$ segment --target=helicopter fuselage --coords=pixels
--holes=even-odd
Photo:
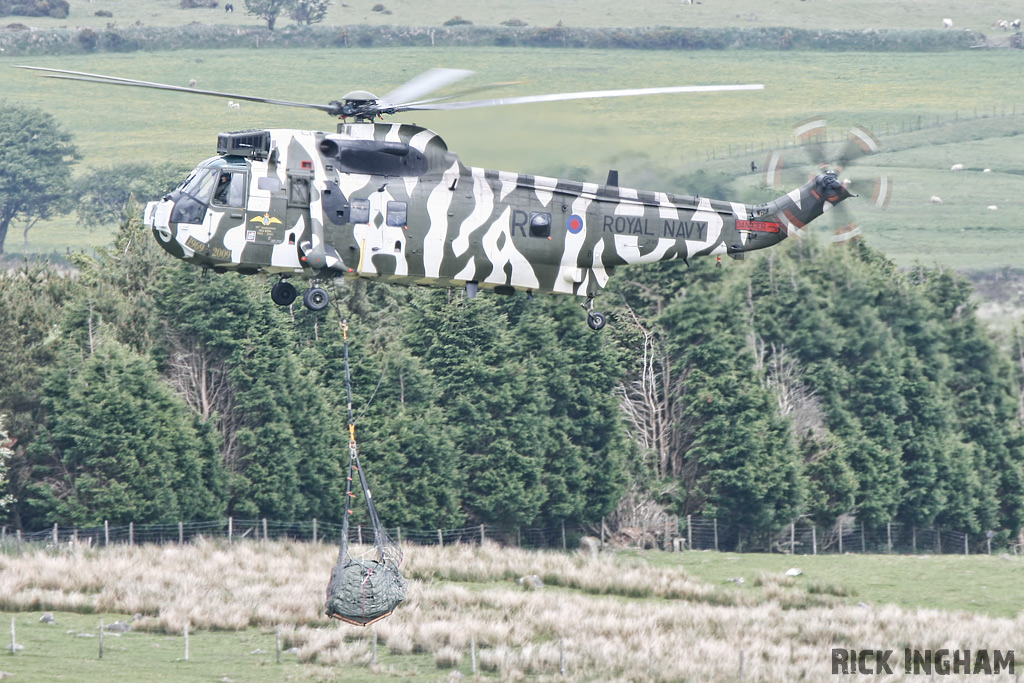
[[[337,133],[282,129],[224,133],[218,140],[218,155],[201,163],[178,189],[146,207],[145,220],[162,246],[176,257],[214,270],[287,275],[308,273],[317,278],[359,277],[445,286],[470,284],[508,294],[516,290],[572,294],[592,298],[604,287],[614,267],[717,254],[739,258],[747,251],[772,246],[848,195],[838,183],[822,183],[823,175],[768,204],[758,205],[466,167],[436,133],[411,124],[342,123]]]

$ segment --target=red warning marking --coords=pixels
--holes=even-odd
[[[736,225],[737,230],[760,232],[779,233],[781,226],[779,223],[761,221],[737,220]]]

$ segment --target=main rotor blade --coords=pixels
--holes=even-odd
[[[450,100],[479,92],[497,88],[523,84],[528,81],[506,81],[504,82],[497,82],[478,86],[458,91],[449,95],[412,102],[396,105],[404,109],[413,106]]]
[[[46,77],[99,83],[104,84],[140,87],[190,93],[252,102],[317,109],[332,114],[336,111],[336,107],[332,105],[305,103],[216,91],[196,89],[187,87],[81,72],[23,65],[15,65],[19,68],[45,72]]]
[[[461,69],[433,68],[415,77],[386,94],[378,100],[379,105],[383,107],[409,102],[417,99],[444,86],[472,75],[473,71]]]
[[[569,93],[557,93],[545,95],[527,96],[470,101],[398,105],[396,111],[413,110],[449,110],[517,104],[600,98],[638,96],[658,94],[685,93],[750,90],[760,90],[764,88],[764,84],[683,86],[651,88],[593,91]]]

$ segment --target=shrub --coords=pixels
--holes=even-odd
[[[0,0],[0,16],[11,15],[37,17],[48,16],[54,18],[66,18],[69,13],[69,3],[65,0]]]
[[[85,28],[78,33],[77,40],[80,45],[87,51],[92,51],[95,49],[98,39],[97,33],[89,28]]]
[[[444,26],[470,25],[474,22],[464,19],[461,16],[457,15],[444,22]]]
[[[513,18],[500,23],[501,25],[511,27],[522,27],[527,26],[527,22],[517,18]]]
[[[378,3],[373,6],[372,11],[377,12],[384,12],[386,8],[383,4]]]
[[[109,11],[105,10],[97,10],[94,14],[95,16],[100,17],[111,18],[113,17],[113,13]]]

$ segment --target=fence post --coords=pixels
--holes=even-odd
[[[442,530],[438,528],[437,532],[438,538],[438,543],[440,547],[443,547],[443,537]]]
[[[892,552],[891,529],[891,522],[887,522],[887,552],[890,553]]]
[[[396,526],[397,532],[397,541],[400,546],[402,542],[402,535],[401,528],[399,525],[397,528]]]
[[[968,549],[968,533],[965,532],[964,537],[964,555],[966,556],[969,554]]]
[[[21,529],[17,529],[16,531],[17,547],[19,555],[21,554],[22,546],[22,533]]]
[[[129,523],[129,544],[131,547],[134,543],[134,523],[133,521]]]
[[[606,527],[605,522],[605,518],[606,517],[602,516],[601,521],[601,535],[600,533],[601,548],[603,549],[605,542],[605,533]]]
[[[184,661],[189,661],[189,624],[187,621],[184,627]]]
[[[179,539],[178,541],[179,545],[183,545],[183,522],[179,521],[178,526],[179,535]]]
[[[103,639],[104,625],[104,621],[102,618],[100,621],[98,639],[98,658],[101,659],[103,658]]]
[[[276,663],[280,665],[281,647],[281,626],[277,625],[275,628],[276,654]]]
[[[839,521],[839,554],[843,554],[843,524],[841,518]]]
[[[561,522],[561,538],[563,551],[567,550],[567,546],[565,530],[565,524],[563,519]]]
[[[312,518],[312,540],[314,544],[318,544],[317,529],[317,518]]]
[[[104,545],[105,547],[109,546],[109,520],[104,520]]]
[[[816,541],[816,524],[812,524],[812,554],[815,555],[817,554]]]
[[[485,540],[485,529],[484,524],[480,524],[480,542],[481,546],[484,544]]]
[[[719,545],[717,523],[717,518],[713,518],[714,542],[714,546],[716,553],[719,549]],[[692,549],[692,536],[691,538],[691,551]]]
[[[357,541],[360,546],[363,542],[362,537],[362,530],[361,525],[358,525],[357,530]]]
[[[912,549],[914,554],[918,553],[917,552],[916,535],[916,526],[912,526]]]
[[[0,532],[0,543],[4,542],[6,539],[7,527],[3,526],[1,531]]]
[[[692,517],[689,513],[686,518],[687,518],[687,533],[689,548],[692,552],[693,548],[693,536]],[[716,547],[717,545],[717,535],[716,537]]]
[[[228,521],[228,539],[230,545],[233,541],[233,517],[229,516]]]
[[[936,534],[937,554],[942,554],[941,537],[941,532],[938,527],[934,527]]]
[[[262,518],[263,536],[263,543],[267,542],[268,538],[268,527],[267,518]]]
[[[52,541],[54,545],[57,545],[59,541],[58,523],[54,523],[53,527],[52,536]]]
[[[791,521],[790,528],[790,538],[791,554],[795,555],[795,523]]]
[[[866,553],[865,530],[865,526],[863,521],[861,527],[861,537],[862,553]]]
[[[16,630],[15,617],[11,616],[11,625],[10,629],[11,637],[11,644],[10,651],[13,656],[15,654],[17,649],[16,644]]]
[[[664,533],[663,550],[670,551],[672,547],[671,541],[669,520],[669,516],[666,514],[664,521]]]

